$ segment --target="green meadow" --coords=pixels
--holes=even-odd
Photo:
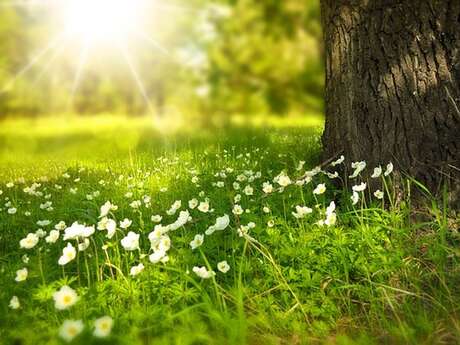
[[[416,181],[407,178],[403,189],[396,189],[390,162],[382,162],[382,171],[373,178],[360,178],[364,171],[373,171],[375,167],[343,168],[339,156],[335,162],[320,161],[322,117],[280,119],[276,118],[231,119],[223,127],[207,126],[197,128],[189,123],[173,122],[157,123],[146,117],[121,117],[104,115],[89,117],[6,118],[0,125],[0,344],[191,344],[458,344],[460,337],[459,309],[460,293],[458,217],[442,201],[436,200]],[[408,196],[418,189],[424,196],[422,205],[413,205]],[[337,187],[340,180],[348,180],[346,187]]]

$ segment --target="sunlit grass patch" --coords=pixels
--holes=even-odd
[[[451,342],[458,338],[458,235],[455,231],[458,222],[444,206],[433,199],[424,210],[424,221],[413,219],[414,212],[407,191],[395,189],[392,163],[382,161],[382,167],[369,167],[363,162],[355,162],[344,176],[342,157],[325,166],[319,166],[319,127],[304,126],[256,128],[231,127],[194,132],[189,129],[167,134],[146,126],[147,118],[117,118],[109,117],[49,121],[32,128],[30,120],[9,121],[0,131],[0,139],[9,143],[1,155],[0,254],[1,284],[0,307],[1,339],[28,344],[69,342],[85,344],[98,343],[103,336],[110,342],[129,344],[300,344],[326,341],[337,333],[336,343],[414,343],[437,334]],[[336,179],[348,179],[348,188],[337,188]]]

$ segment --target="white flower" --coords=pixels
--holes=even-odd
[[[121,240],[121,244],[125,250],[129,251],[133,251],[139,249],[139,241],[140,235],[130,231],[127,236],[126,236]]]
[[[103,205],[101,206],[100,211],[100,218],[107,216],[110,211],[116,211],[118,208],[118,206],[114,205],[109,201],[108,201]]]
[[[87,238],[85,238],[83,242],[78,244],[78,249],[80,252],[84,251],[89,247],[90,243],[89,239]]]
[[[160,251],[165,253],[170,249],[171,245],[171,241],[170,237],[166,234],[160,237],[153,248],[155,252],[156,251]]]
[[[377,166],[379,167],[374,168],[373,175],[372,173],[371,178],[376,178],[380,177],[382,173],[382,169],[381,166]]]
[[[249,233],[249,227],[247,226],[241,225],[243,226],[240,226],[237,230],[238,235],[241,237],[243,237]]]
[[[41,238],[45,237],[47,233],[42,229],[38,229],[35,233],[39,238]]]
[[[218,181],[216,184],[217,187],[219,188],[223,188],[225,185],[226,184],[222,181]]]
[[[234,203],[239,203],[241,200],[241,194],[236,194],[238,195],[235,195],[234,199]]]
[[[39,220],[37,223],[37,225],[42,227],[43,226],[47,226],[51,224],[51,221],[50,221],[46,219],[44,220]]]
[[[243,208],[239,205],[234,205],[233,210],[232,208],[232,213],[236,215],[240,215],[244,213],[244,212]]]
[[[263,184],[263,188],[262,188],[264,193],[269,194],[273,192],[273,188],[272,184],[268,182],[264,182]]]
[[[132,224],[132,221],[126,218],[124,220],[120,222],[120,228],[124,229],[128,229]]]
[[[272,228],[275,224],[274,220],[270,220],[267,222],[267,226],[270,228]]]
[[[103,317],[96,319],[94,323],[95,328],[93,334],[95,337],[102,338],[109,336],[112,330],[113,326],[113,319],[109,316],[103,316]]]
[[[360,198],[359,194],[358,194],[355,190],[350,198],[352,202],[352,205],[356,205],[358,202]]]
[[[204,240],[204,235],[200,234],[196,234],[198,235],[195,235],[194,239],[190,242],[190,246],[192,249],[193,250],[199,247],[203,244]]]
[[[138,209],[142,206],[142,202],[139,200],[135,200],[130,203],[130,207],[134,209]]]
[[[95,232],[95,228],[93,226],[87,227],[87,226],[83,224],[79,224],[78,222],[74,222],[71,226],[65,229],[64,234],[63,240],[65,241],[67,240],[71,240],[79,238],[86,238],[91,236]]]
[[[24,254],[21,259],[22,259],[22,261],[24,264],[28,264],[30,259],[27,254]]]
[[[110,239],[115,235],[116,231],[117,224],[116,224],[115,220],[110,219],[106,217],[103,217],[98,223],[98,230],[107,230],[107,238]]]
[[[144,269],[145,268],[143,264],[141,263],[135,266],[131,267],[130,271],[130,275],[133,276],[135,276],[141,273]]]
[[[9,304],[9,306],[10,308],[15,310],[20,308],[20,304],[19,300],[17,296],[13,296],[10,301]]]
[[[28,276],[28,269],[26,268],[22,268],[24,269],[17,270],[16,273],[15,281],[17,282],[21,282],[26,280]]]
[[[195,197],[194,199],[191,199],[188,203],[190,209],[195,209],[198,205],[199,202],[198,201]]]
[[[40,209],[44,210],[50,208],[52,206],[52,202],[51,201],[47,201],[47,202],[40,204]]]
[[[236,177],[237,181],[242,182],[246,181],[247,179],[247,177],[243,174],[241,174]]]
[[[8,214],[13,215],[17,213],[17,209],[13,207],[14,208],[9,208],[7,211]]]
[[[325,172],[326,174],[330,179],[334,179],[339,177],[339,173],[337,171],[333,172],[335,173]]]
[[[307,183],[309,183],[312,178],[321,172],[321,168],[322,167],[318,166],[313,169],[309,171],[305,172],[306,180]]]
[[[207,213],[209,210],[209,204],[206,200],[205,202],[200,202],[199,207],[198,205],[198,210],[204,213]]]
[[[203,266],[204,267],[199,267],[195,266],[194,268],[193,266],[193,272],[199,277],[203,279],[208,279],[213,277],[214,275],[215,277],[215,272],[211,270],[209,271]]]
[[[177,212],[177,210],[181,208],[182,203],[181,200],[178,200],[173,203],[168,211],[165,212],[170,216],[173,215]]]
[[[83,331],[84,327],[82,320],[65,320],[60,328],[59,332],[59,336],[66,342],[70,342]]]
[[[282,173],[275,178],[275,182],[279,184],[282,187],[286,187],[292,183],[291,178],[290,180],[289,176],[284,173]]]
[[[49,234],[45,239],[46,242],[49,243],[55,243],[59,238],[60,234],[58,230],[51,230]]]
[[[300,219],[304,218],[307,214],[310,214],[314,211],[310,208],[305,206],[296,206],[296,212],[292,212],[292,214],[295,218]]]
[[[307,161],[299,161],[298,165],[296,169],[298,171],[302,170],[306,162]]]
[[[69,308],[76,304],[79,299],[79,298],[75,290],[70,287],[66,285],[59,288],[61,289],[57,291],[53,294],[53,298],[55,303],[55,308],[59,310],[64,310]]]
[[[366,166],[366,162],[364,161],[360,161],[362,162],[355,162],[351,164],[351,166],[354,170],[355,169],[353,173],[349,178],[355,178],[364,170]]]
[[[191,180],[191,182],[195,184],[198,183],[199,179],[197,176],[193,176]]]
[[[264,208],[263,206],[263,212],[266,213],[270,213],[270,208],[265,206]]]
[[[326,189],[326,188],[325,184],[318,184],[316,188],[313,190],[313,194],[319,195],[325,193]]]
[[[36,246],[39,241],[39,237],[34,233],[30,233],[23,239],[21,239],[19,243],[21,248],[27,249],[31,249]]]
[[[162,218],[162,216],[158,215],[154,215],[151,217],[151,221],[157,223],[161,222]]]
[[[60,266],[65,265],[71,261],[75,259],[76,255],[76,250],[71,243],[67,243],[67,246],[63,249],[63,253],[61,257],[59,258],[58,263]]]
[[[378,190],[374,192],[374,196],[378,199],[381,199],[379,200],[383,199],[384,195],[384,193],[382,191]]]
[[[153,231],[149,233],[148,238],[151,243],[152,250],[156,245],[156,244],[163,235],[169,231],[169,227],[165,227],[160,224],[158,225],[156,225]]]
[[[240,184],[239,183],[235,181],[233,184],[234,191],[235,190],[239,190],[240,188]]]
[[[67,227],[65,222],[64,221],[60,221],[59,223],[55,225],[55,229],[59,231],[62,231],[66,229]]]
[[[386,176],[390,175],[393,171],[394,167],[392,163],[391,162],[387,165],[386,170],[384,173],[384,176]]]
[[[253,195],[253,191],[254,191],[252,187],[249,185],[247,185],[244,189],[243,191],[245,195],[249,196]]]
[[[151,263],[155,264],[163,260],[168,257],[167,256],[166,253],[162,251],[157,251],[155,252],[149,256],[149,259]]]
[[[226,273],[230,270],[230,267],[226,260],[219,262],[217,265],[217,269],[221,272],[225,274]]]
[[[328,226],[332,226],[336,224],[336,221],[337,217],[335,212],[330,212],[332,213],[327,214],[326,221],[325,219],[324,224]]]
[[[332,166],[336,166],[344,162],[345,158],[342,154],[339,159],[331,163]]]
[[[330,214],[334,213],[334,212],[336,208],[335,202],[333,201],[331,201],[331,202],[327,208],[326,211],[326,215],[330,215]]]
[[[361,184],[353,186],[352,189],[355,192],[362,192],[366,189],[367,185],[366,183],[362,182]]]
[[[230,220],[229,216],[225,214],[225,215],[216,219],[216,222],[214,226],[215,230],[221,231],[226,229],[228,226],[230,222]]]
[[[214,233],[217,229],[217,231],[221,231],[225,230],[228,226],[230,222],[230,220],[229,216],[225,214],[225,215],[216,219],[216,223],[208,228],[205,233],[207,234],[205,235],[210,235]]]
[[[171,230],[173,231],[178,229],[183,226],[189,221],[190,215],[189,211],[181,211],[177,220],[173,223],[168,226],[169,230]]]

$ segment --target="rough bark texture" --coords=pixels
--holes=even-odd
[[[349,160],[366,160],[371,167],[391,161],[402,171],[415,177],[434,190],[439,186],[442,176],[449,176],[451,190],[459,192],[460,181],[460,0],[321,0],[326,52],[326,126],[323,138],[324,155],[328,158],[342,151]]]

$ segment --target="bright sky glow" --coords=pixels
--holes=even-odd
[[[124,39],[133,31],[139,30],[145,10],[147,0],[65,0],[64,11],[64,21],[66,28],[70,35],[75,37],[84,41],[112,41]]]
[[[14,86],[15,82],[39,64],[43,65],[34,82],[43,78],[50,70],[53,64],[62,58],[68,59],[75,65],[75,71],[69,94],[70,105],[74,103],[74,98],[85,76],[92,59],[100,53],[102,57],[110,50],[120,56],[139,91],[153,114],[153,108],[149,98],[152,91],[145,86],[139,69],[139,62],[136,55],[140,48],[150,50],[152,54],[160,54],[174,62],[182,64],[169,49],[163,46],[164,42],[156,37],[168,32],[167,22],[174,23],[178,15],[194,15],[198,18],[202,18],[203,10],[181,5],[181,1],[172,4],[167,0],[4,0],[0,0],[0,8],[23,8],[31,11],[47,9],[48,19],[57,32],[54,37],[35,53],[27,64],[17,72],[15,76],[4,85],[0,85],[0,94],[8,91]],[[160,19],[168,18],[166,22]],[[115,56],[110,54],[106,56]]]

